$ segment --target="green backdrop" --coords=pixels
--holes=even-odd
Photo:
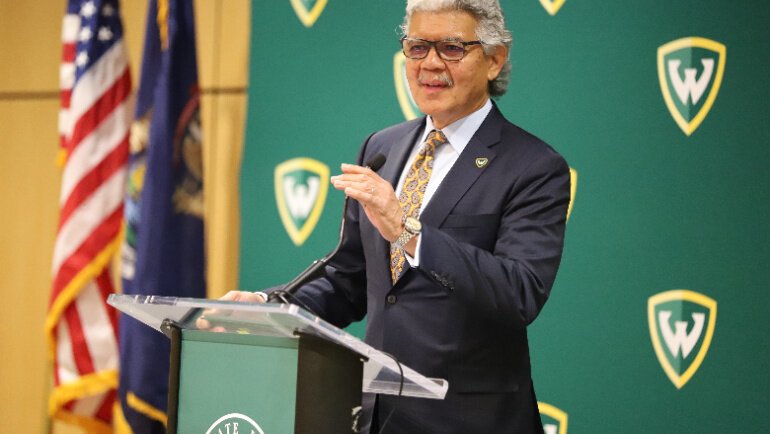
[[[503,113],[511,120],[552,144],[579,174],[562,264],[550,301],[529,331],[537,399],[567,414],[567,423],[558,423],[548,406],[543,419],[551,433],[770,433],[770,377],[765,366],[770,360],[770,329],[767,325],[770,185],[764,171],[770,161],[768,117],[770,54],[770,6],[758,0],[739,2],[704,0],[613,2],[567,0],[552,16],[539,0],[502,1],[514,39],[512,80],[508,93],[498,101]],[[297,9],[325,6],[311,26],[304,25],[290,0],[254,2],[247,135],[241,178],[242,221],[239,287],[252,290],[284,282],[336,245],[343,194],[330,188],[315,227],[301,244],[293,242],[279,214],[275,176],[277,166],[296,157],[317,160],[336,174],[341,162],[353,162],[361,142],[372,132],[404,120],[394,78],[394,56],[399,49],[397,31],[403,15],[404,1],[294,0]],[[658,48],[685,37],[705,38],[726,46],[721,84],[705,119],[689,136],[677,123],[665,102],[658,71]],[[717,60],[693,111],[702,108],[717,80],[719,56],[700,48],[677,54],[682,64],[678,79],[686,84],[686,67],[696,70],[695,80],[704,77],[703,57]],[[716,313],[686,299],[666,302],[649,313],[650,298],[678,288],[715,301]],[[279,178],[279,188],[312,198],[315,188],[306,182],[314,170],[299,170]],[[695,365],[691,378],[678,387],[665,371],[665,359],[676,374]],[[673,354],[667,344],[678,343],[681,351],[686,337],[694,338],[689,356]],[[313,219],[306,209],[292,214],[294,224]],[[695,311],[703,312],[706,324],[698,330]],[[676,85],[665,82],[678,108]],[[669,322],[658,322],[662,309],[671,314]],[[665,336],[666,329],[680,339]]]

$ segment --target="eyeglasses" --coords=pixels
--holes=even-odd
[[[465,55],[467,46],[478,45],[483,43],[480,41],[466,41],[451,40],[431,41],[414,38],[403,37],[400,41],[404,55],[408,58],[413,59],[425,59],[433,46],[440,57],[447,61],[460,61]]]

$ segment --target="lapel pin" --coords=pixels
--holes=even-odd
[[[489,160],[488,158],[484,157],[478,157],[480,158],[476,158],[475,163],[478,168],[482,168],[486,166],[488,164]]]

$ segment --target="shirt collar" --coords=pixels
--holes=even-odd
[[[461,154],[464,149],[483,122],[492,108],[492,103],[490,99],[487,99],[486,103],[479,109],[463,118],[459,119],[441,130],[447,138],[450,146],[454,149],[457,154]],[[426,116],[426,126],[421,139],[418,143],[424,142],[428,134],[435,129],[431,116]]]

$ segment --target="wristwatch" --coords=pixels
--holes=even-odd
[[[417,218],[411,217],[407,217],[404,221],[404,229],[397,239],[393,242],[394,246],[402,250],[404,247],[410,240],[421,232],[422,226],[421,222]]]

